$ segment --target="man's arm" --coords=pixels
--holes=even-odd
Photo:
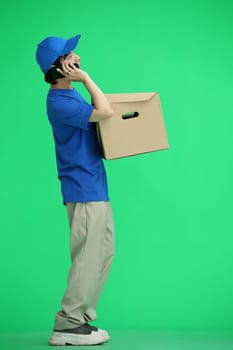
[[[98,122],[105,119],[112,117],[113,111],[107,99],[101,90],[90,77],[86,72],[78,68],[72,64],[66,65],[68,64],[63,63],[62,70],[58,68],[57,70],[65,76],[67,80],[78,82],[82,82],[90,94],[92,99],[92,102],[94,106],[94,109],[90,117],[89,122]]]
[[[84,85],[89,92],[91,96],[93,105],[94,105],[94,109],[89,120],[91,122],[96,122],[112,117],[113,113],[113,111],[107,99],[103,93],[100,89],[89,76],[86,72],[86,78],[83,82]]]

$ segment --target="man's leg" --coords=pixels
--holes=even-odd
[[[110,270],[114,254],[114,223],[112,214],[112,210],[110,202],[106,202],[107,211],[106,212],[106,225],[104,242],[103,249],[102,261],[102,265],[99,276],[98,283],[95,294],[89,306],[84,315],[85,320],[88,322],[92,321],[96,319],[96,307],[102,291],[104,287],[106,281]]]
[[[72,264],[69,272],[68,283],[68,287],[62,301],[62,311],[56,314],[55,329],[59,330],[77,327],[85,323],[89,320],[95,319],[95,309],[110,268],[114,250],[113,245],[113,227],[110,207],[110,203],[106,202],[90,202],[86,203],[67,203],[67,210],[69,219],[71,235],[70,236],[70,243]]]

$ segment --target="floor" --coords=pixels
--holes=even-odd
[[[144,331],[122,330],[120,331],[114,330],[109,332],[111,337],[110,342],[100,345],[94,347],[103,350],[233,350],[233,331],[231,335],[228,334],[222,335],[193,334],[169,332],[160,333],[153,331]],[[18,349],[31,350],[37,350],[54,349],[57,347],[49,347],[47,341],[51,333],[47,332],[48,333],[12,334],[4,334],[0,335],[0,350],[14,350]],[[77,346],[79,347],[71,346],[64,346],[61,348],[76,348],[86,350],[94,348],[92,346]]]

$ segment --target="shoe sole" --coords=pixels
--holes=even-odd
[[[50,340],[49,341],[49,345],[55,346],[76,345],[76,346],[80,345],[84,346],[87,345],[96,345],[104,343],[109,340],[109,336],[106,335],[101,332],[94,334],[93,333],[89,335],[83,335],[66,333],[54,332]]]

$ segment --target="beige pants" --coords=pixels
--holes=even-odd
[[[82,203],[78,202],[76,203],[67,203],[67,210],[70,227],[70,246],[72,263],[69,271],[68,282],[68,287],[62,300],[62,310],[56,314],[55,329],[59,330],[78,327],[77,326],[96,319],[96,306],[108,275],[114,254],[114,229],[111,206],[109,202],[90,202]]]

